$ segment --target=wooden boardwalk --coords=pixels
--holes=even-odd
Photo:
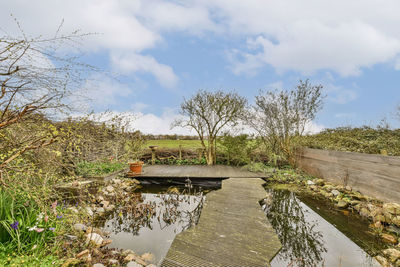
[[[265,173],[257,173],[244,170],[238,167],[227,166],[219,165],[210,166],[200,165],[183,165],[179,166],[175,165],[151,165],[143,167],[143,173],[135,177],[142,178],[220,178],[263,178],[269,175]]]
[[[259,179],[238,178],[222,180],[222,189],[208,193],[200,218],[199,223],[195,226],[177,235],[174,240],[168,253],[161,266],[166,267],[182,267],[189,266],[193,267],[224,266],[269,266],[270,261],[281,248],[281,244],[274,230],[268,221],[258,202],[267,195],[262,185],[263,181]]]

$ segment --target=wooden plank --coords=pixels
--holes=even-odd
[[[400,157],[396,156],[386,156],[374,154],[368,154],[362,153],[350,152],[327,150],[323,150],[307,148],[301,148],[299,151],[299,155],[304,156],[318,158],[326,156],[327,157],[331,157],[332,159],[339,158],[346,159],[350,159],[373,163],[378,163],[391,165],[396,166],[400,166]]]
[[[385,201],[389,201],[400,202],[400,167],[394,164],[400,161],[399,157],[391,157],[388,161],[386,156],[374,155],[358,155],[359,153],[325,151],[312,149],[304,149],[299,159],[299,167],[305,171],[315,176],[320,177],[332,182],[342,184],[346,183],[354,188],[364,194],[378,198]]]
[[[263,173],[257,173],[248,171],[238,167],[227,166],[221,165],[207,166],[203,165],[183,165],[179,166],[175,165],[148,165],[143,168],[143,173],[136,177],[147,178],[190,178],[230,178],[263,178],[268,177],[269,174]]]
[[[309,154],[304,154],[302,159],[317,160],[326,162],[339,164],[343,167],[348,168],[359,170],[369,170],[370,172],[391,177],[400,177],[400,166],[387,164],[383,163],[379,163],[377,162],[373,163],[366,161],[357,160],[350,158],[344,158],[340,157],[336,158],[331,156],[327,156],[323,154],[318,158],[318,154],[314,154],[310,156]]]
[[[228,179],[223,181],[221,190],[210,192],[207,196],[198,224],[176,236],[166,257],[162,264],[163,267],[190,266],[269,266],[269,262],[282,247],[274,230],[268,221],[258,202],[267,195],[261,184],[265,183],[260,179],[238,178],[236,179]]]

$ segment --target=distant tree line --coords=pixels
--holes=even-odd
[[[195,135],[187,135],[169,134],[157,134],[159,135],[151,134],[143,134],[143,137],[147,140],[199,140],[199,137]]]

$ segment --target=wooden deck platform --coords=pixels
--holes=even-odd
[[[281,248],[281,244],[273,228],[269,223],[258,202],[267,195],[262,185],[263,181],[259,179],[238,178],[222,180],[222,189],[208,193],[200,218],[199,223],[195,226],[177,235],[174,240],[168,253],[161,266],[166,267],[182,267],[189,266],[193,267],[224,266],[269,266],[270,261]]]
[[[183,165],[179,166],[175,165],[150,165],[144,166],[142,175],[134,177],[143,178],[209,178],[264,178],[269,175],[265,173],[257,173],[244,170],[238,167],[227,166],[219,165],[210,166],[200,165]]]

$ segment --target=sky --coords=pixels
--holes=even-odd
[[[260,90],[293,89],[300,79],[309,79],[311,83],[323,85],[325,95],[324,108],[310,126],[312,131],[341,126],[375,126],[384,118],[394,127],[400,127],[400,121],[395,118],[396,107],[400,102],[400,1],[396,0],[301,0],[245,0],[79,0],[2,0],[0,12],[0,33],[19,34],[14,18],[18,20],[25,33],[33,36],[54,34],[62,20],[64,33],[80,29],[82,33],[96,33],[85,38],[80,47],[80,60],[100,68],[111,75],[106,75],[102,72],[92,74],[79,90],[91,99],[86,108],[98,113],[108,110],[114,113],[135,116],[132,127],[146,133],[173,133],[184,134],[189,133],[187,129],[170,129],[171,122],[178,117],[180,102],[200,89],[229,91],[234,90],[248,99],[251,104]]]

